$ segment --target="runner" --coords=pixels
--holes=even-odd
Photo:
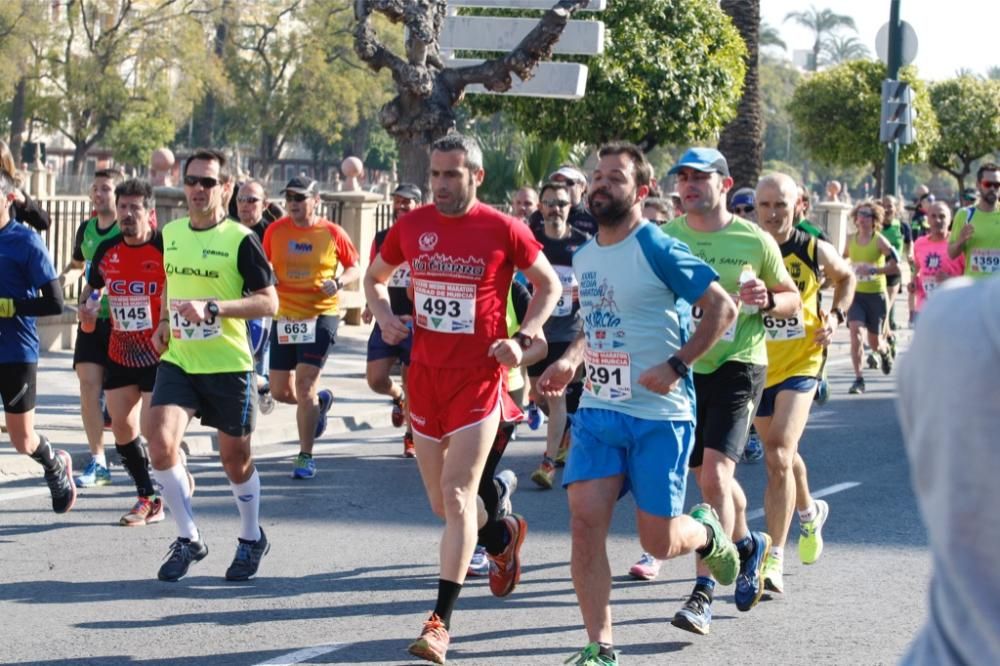
[[[4,275],[0,283],[0,396],[3,402],[6,428],[12,444],[18,452],[30,456],[43,467],[45,479],[50,490],[53,511],[60,514],[68,512],[74,505],[77,491],[73,480],[71,457],[66,451],[52,448],[48,439],[35,431],[34,423],[39,343],[35,317],[60,314],[63,307],[62,288],[46,247],[36,232],[12,219],[9,212],[14,199],[15,184],[10,175],[0,169],[0,194],[3,198],[0,208],[0,274]]]
[[[484,177],[481,149],[472,139],[453,133],[434,143],[430,160],[430,176],[435,205],[417,208],[392,227],[364,280],[367,301],[388,344],[397,344],[409,335],[407,320],[392,313],[386,285],[396,266],[409,261],[412,273],[415,306],[413,351],[410,372],[410,411],[419,468],[433,512],[446,520],[440,548],[441,564],[437,603],[419,638],[408,647],[412,655],[443,664],[449,641],[450,620],[476,544],[477,512],[469,509],[501,421],[515,419],[519,412],[504,389],[506,368],[518,365],[559,298],[560,283],[527,226],[477,201],[476,192]],[[506,596],[516,587],[520,574],[520,550],[528,524],[515,514],[505,517],[501,537],[506,543],[500,554],[493,554],[489,585],[495,596]],[[509,339],[503,314],[514,269],[522,270],[536,289],[519,332]]]
[[[845,323],[845,312],[852,300],[856,279],[850,267],[839,255],[833,245],[796,228],[795,203],[798,191],[794,180],[785,174],[772,174],[761,179],[756,190],[758,222],[779,244],[786,268],[796,283],[802,298],[802,309],[789,318],[764,317],[768,362],[766,384],[754,421],[764,447],[767,478],[764,500],[767,528],[773,544],[763,567],[764,588],[780,593],[784,592],[782,577],[784,548],[794,508],[798,510],[800,523],[799,556],[803,564],[814,564],[823,551],[822,528],[830,510],[825,500],[814,500],[809,492],[806,467],[798,451],[799,443],[807,423],[816,385],[825,363],[825,351],[838,327]],[[835,286],[830,315],[820,310],[819,293],[823,275]]]
[[[217,428],[220,458],[241,517],[237,552],[225,575],[227,580],[246,580],[255,574],[270,545],[259,524],[260,480],[251,458],[250,439],[255,420],[253,360],[244,320],[275,315],[278,301],[272,272],[256,235],[238,222],[227,218],[225,204],[228,194],[222,180],[228,168],[225,157],[215,150],[198,149],[188,158],[183,167],[184,186],[190,217],[177,219],[162,228],[166,285],[153,342],[161,357],[146,423],[154,479],[162,488],[162,498],[180,531],[157,575],[161,581],[176,581],[185,575],[192,563],[202,560],[209,552],[194,520],[189,477],[179,455],[180,442],[191,419],[198,412],[203,425]]]
[[[546,446],[542,461],[531,477],[534,483],[544,489],[552,489],[554,481],[556,464],[555,459],[568,426],[566,393],[550,397],[539,395],[537,384],[538,379],[549,365],[564,355],[570,344],[580,335],[583,325],[579,315],[578,284],[572,268],[572,254],[588,240],[588,235],[567,225],[571,201],[567,184],[553,181],[542,186],[540,203],[543,216],[543,228],[535,233],[535,238],[541,243],[543,252],[559,276],[562,286],[561,296],[551,316],[545,323],[543,329],[548,345],[548,354],[538,362],[528,367],[531,396],[536,396],[535,403],[544,401],[547,415]]]
[[[677,186],[684,199],[686,214],[662,227],[665,231],[688,245],[693,253],[719,272],[721,286],[741,305],[738,320],[728,327],[720,340],[693,366],[697,409],[695,444],[689,463],[705,501],[717,511],[725,531],[734,539],[740,556],[740,573],[736,580],[735,601],[738,609],[746,612],[756,605],[764,589],[759,575],[772,540],[765,532],[749,532],[746,521],[746,497],[735,476],[736,463],[740,460],[765,380],[767,357],[763,317],[788,318],[802,308],[798,290],[785,268],[776,241],[754,224],[725,211],[726,194],[733,184],[725,157],[715,149],[693,148],[687,151],[668,173],[677,175]],[[671,621],[674,626],[699,634],[708,634],[712,616],[711,604],[715,582],[705,564],[698,561],[695,590]],[[697,331],[700,310],[693,307],[690,325]]]
[[[586,368],[585,392],[573,423],[572,446],[563,477],[570,505],[572,538],[571,573],[589,643],[576,655],[576,664],[595,666],[618,663],[614,649],[610,600],[612,582],[605,544],[615,503],[624,492],[632,491],[637,505],[637,526],[642,547],[662,560],[695,551],[726,585],[735,580],[739,565],[737,552],[713,509],[701,503],[687,516],[683,514],[688,456],[694,444],[694,391],[688,369],[710,348],[737,315],[733,302],[717,282],[718,274],[688,251],[687,247],[642,219],[641,202],[648,193],[652,170],[642,152],[632,144],[614,143],[601,146],[589,197],[590,208],[598,222],[599,233],[572,257],[585,330],[537,381],[543,395],[555,395],[564,390],[583,361]],[[686,315],[677,305],[680,299],[703,310],[702,324],[688,340],[682,325]]]
[[[123,465],[135,482],[138,498],[132,508],[118,522],[124,526],[140,526],[162,521],[165,516],[162,505],[151,480],[146,445],[140,436],[140,422],[147,418],[159,357],[152,341],[154,329],[153,321],[160,311],[160,302],[165,280],[162,237],[149,226],[149,215],[153,207],[153,188],[147,181],[128,180],[115,187],[116,212],[121,234],[101,244],[94,254],[82,296],[85,301],[91,292],[106,289],[110,308],[111,329],[104,384],[116,447]]]
[[[881,204],[883,208],[884,220],[882,234],[893,248],[898,264],[906,261],[909,265],[913,266],[913,239],[910,226],[898,219],[897,212],[902,210],[894,196],[888,195],[882,197]],[[885,336],[895,356],[896,340],[894,332],[898,327],[895,318],[895,300],[902,287],[902,275],[898,273],[894,275],[886,275],[886,286],[888,313],[886,320]]]
[[[848,319],[851,336],[851,355],[856,378],[848,392],[852,394],[865,393],[865,383],[862,372],[863,340],[862,328],[867,330],[868,343],[873,355],[876,351],[880,355],[881,363],[874,356],[869,359],[869,366],[873,369],[880,367],[887,376],[891,371],[893,362],[888,345],[883,336],[887,308],[885,275],[899,273],[893,248],[880,233],[883,217],[882,207],[874,202],[861,202],[855,206],[851,215],[858,233],[851,236],[844,250],[844,257],[850,260],[857,279],[856,291],[848,313]]]
[[[282,403],[297,405],[296,417],[300,450],[293,464],[292,479],[312,479],[316,473],[316,465],[312,453],[315,440],[325,432],[328,412],[333,402],[333,394],[328,388],[317,391],[320,374],[325,364],[340,322],[338,293],[344,285],[359,279],[358,253],[347,234],[336,224],[318,216],[316,208],[320,200],[317,182],[302,176],[290,180],[283,191],[286,201],[287,216],[272,223],[265,232],[263,248],[273,267],[277,283],[279,310],[271,329],[270,387],[273,398]]]
[[[964,271],[964,258],[961,254],[955,259],[951,259],[948,254],[948,236],[951,224],[951,211],[947,204],[939,201],[931,205],[927,220],[927,234],[918,238],[914,245],[916,277],[910,282],[911,290],[915,292],[915,315],[922,309],[927,299],[939,286],[952,277],[962,275]]]
[[[107,298],[102,295],[98,319],[92,332],[86,332],[79,326],[76,332],[73,365],[80,383],[80,410],[91,458],[76,482],[79,487],[103,486],[112,483],[104,447],[105,416],[102,406],[102,394],[111,328]],[[90,190],[90,201],[96,215],[80,225],[75,236],[71,261],[63,270],[59,279],[64,284],[74,284],[81,272],[86,279],[95,252],[100,244],[121,234],[117,224],[114,191],[122,176],[116,169],[105,169],[96,172]],[[80,299],[78,313],[83,309],[84,300]]]
[[[1000,210],[997,205],[1000,192],[1000,165],[991,162],[981,165],[977,171],[977,183],[980,195],[979,202],[975,207],[962,208],[957,213],[949,237],[948,256],[952,259],[965,255],[965,275],[977,278],[987,277],[1000,273]]]
[[[368,340],[366,376],[369,387],[377,393],[390,396],[392,403],[392,424],[396,427],[406,425],[403,441],[403,456],[409,458],[415,457],[413,437],[405,401],[406,382],[412,343],[412,334],[396,345],[388,345],[382,338],[380,326],[376,323]],[[411,285],[409,266],[405,263],[395,271],[389,281],[388,290],[393,313],[397,316],[413,315],[413,304],[408,293]],[[401,183],[392,194],[392,209],[394,223],[401,216],[422,203],[423,196],[419,187],[409,183]],[[372,245],[369,263],[374,260],[389,230],[385,229],[376,233]],[[391,370],[398,360],[401,366],[401,386],[396,384],[391,377]],[[372,322],[373,316],[367,304],[362,314],[362,320],[367,324]]]

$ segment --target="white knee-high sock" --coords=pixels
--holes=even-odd
[[[152,470],[153,477],[161,489],[162,497],[178,528],[180,537],[199,542],[199,533],[194,521],[193,511],[191,505],[191,491],[188,481],[187,472],[183,464],[179,463],[173,467],[166,470]]]
[[[255,468],[250,478],[242,483],[230,483],[232,492],[237,501],[237,506],[241,520],[241,524],[239,538],[248,541],[256,541],[260,539],[259,518],[260,492],[260,481],[258,473]]]

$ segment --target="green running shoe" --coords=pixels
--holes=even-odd
[[[768,553],[761,575],[763,579],[764,589],[772,592],[783,593],[783,563],[782,559],[774,557]]]
[[[695,520],[711,528],[714,534],[712,549],[708,555],[703,556],[703,561],[720,584],[729,585],[734,582],[739,572],[740,562],[738,551],[724,530],[715,511],[710,505],[704,503],[694,506],[690,514]]]
[[[618,664],[617,654],[610,657],[600,654],[600,647],[596,642],[592,642],[564,662],[564,664],[573,664],[573,666],[609,666]]]
[[[798,543],[798,549],[801,562],[807,565],[815,563],[822,553],[824,544],[822,536],[822,529],[829,515],[829,507],[827,502],[823,500],[815,500],[817,516],[813,521],[801,523],[800,528],[800,535]]]

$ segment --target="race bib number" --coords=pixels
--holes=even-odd
[[[992,249],[973,249],[970,256],[970,273],[990,274],[1000,272],[1000,250]]]
[[[805,338],[805,327],[801,319],[801,313],[786,319],[776,318],[764,314],[762,319],[768,341],[776,342],[793,340]]]
[[[398,266],[390,277],[388,284],[389,287],[404,288],[408,288],[411,283],[411,271],[408,263],[405,263]]]
[[[122,331],[140,331],[151,330],[153,327],[151,307],[149,298],[142,296],[111,296],[110,301],[110,308],[114,330]]]
[[[584,354],[586,370],[584,389],[600,400],[613,401],[623,401],[632,398],[630,355],[625,352],[614,352],[596,351],[586,348]]]
[[[169,307],[170,314],[169,321],[172,337],[180,340],[198,342],[213,339],[221,336],[221,322],[218,318],[211,316],[199,323],[191,322],[178,313],[178,301],[171,301]]]
[[[691,316],[689,324],[689,333],[693,335],[695,331],[700,324],[703,317],[703,311],[700,307],[692,305],[691,310]],[[721,339],[727,341],[735,341],[735,336],[736,328],[738,317],[724,332]]]
[[[858,282],[872,282],[876,280],[878,276],[877,274],[870,271],[871,266],[868,264],[861,264],[854,267]]]
[[[415,312],[417,325],[425,329],[441,333],[456,334],[475,334],[475,314],[476,286],[471,284],[460,284],[414,279]]]
[[[555,269],[559,277],[562,288],[562,293],[553,311],[552,316],[562,317],[572,315],[574,301],[577,295],[578,283],[571,267],[555,266]]]
[[[315,342],[316,336],[317,318],[313,318],[306,320],[300,320],[278,319],[276,326],[278,344],[282,345],[293,344],[303,344]]]
[[[929,276],[921,278],[921,284],[923,288],[925,295],[928,296],[935,291],[936,291],[940,284],[936,275]]]

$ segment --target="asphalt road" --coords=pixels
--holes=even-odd
[[[263,484],[262,522],[273,545],[256,581],[228,584],[221,578],[234,553],[237,516],[230,490],[215,459],[193,459],[197,488],[193,507],[211,554],[177,584],[157,582],[155,573],[175,534],[171,520],[135,530],[117,527],[117,519],[133,502],[125,482],[81,493],[75,510],[55,517],[38,478],[0,484],[0,660],[4,663],[63,664],[413,664],[404,647],[415,637],[435,598],[439,525],[427,507],[414,461],[401,459],[398,431],[376,430],[337,436],[318,446],[319,476],[305,483],[288,478],[296,447],[272,448],[257,461]],[[625,573],[639,555],[631,497],[620,501],[608,546],[615,576],[612,607],[622,664],[888,664],[896,662],[923,619],[930,558],[912,492],[894,408],[894,379],[868,370],[868,394],[848,397],[849,374],[841,358],[832,366],[833,398],[815,410],[802,447],[814,492],[825,495],[831,506],[824,557],[814,566],[799,565],[792,536],[786,562],[784,598],[767,598],[749,614],[736,611],[730,587],[718,592],[711,636],[701,637],[672,628],[668,621],[692,587],[693,563],[690,557],[667,563],[656,582],[630,582]],[[542,440],[526,430],[509,448],[504,465],[518,473],[521,482],[513,503],[529,520],[521,585],[507,600],[492,598],[485,580],[469,579],[453,619],[450,664],[559,664],[586,643],[569,576],[568,514],[564,490],[537,491],[528,477],[540,458]],[[751,525],[759,530],[765,470],[760,464],[740,466],[739,476],[751,501]],[[697,502],[697,490],[689,486],[688,503]]]

